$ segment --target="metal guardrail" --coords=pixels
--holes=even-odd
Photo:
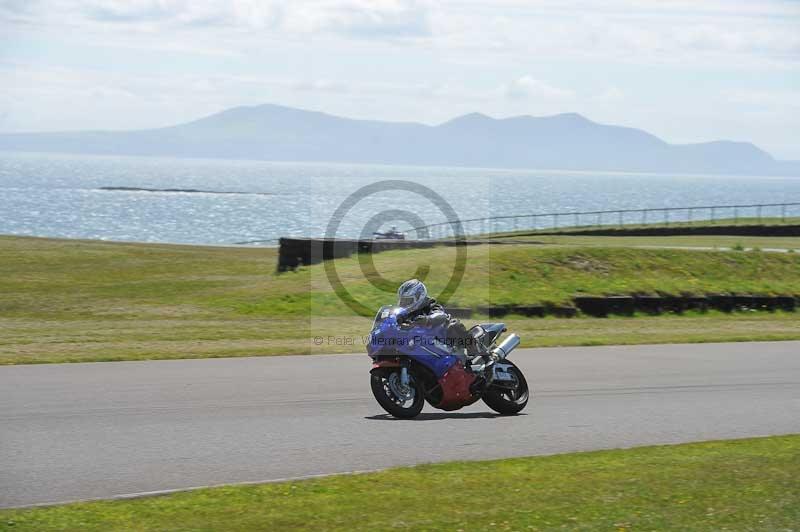
[[[800,202],[785,203],[753,204],[630,209],[509,215],[448,221],[411,228],[405,231],[416,233],[411,238],[434,239],[461,236],[522,231],[554,231],[570,229],[604,228],[640,226],[654,227],[703,222],[726,222],[735,225],[742,223],[761,223],[765,219],[779,219],[784,222],[791,217],[800,217]]]

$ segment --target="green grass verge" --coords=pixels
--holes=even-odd
[[[378,473],[338,476],[294,482],[213,488],[143,499],[82,503],[32,509],[0,511],[0,527],[4,530],[80,530],[84,531],[147,530],[451,530],[682,530],[705,531],[734,530],[796,530],[800,519],[800,436],[772,437],[478,462],[461,462],[393,469]]]
[[[79,362],[284,355],[289,354],[320,354],[365,352],[364,337],[372,321],[361,317],[337,318],[315,318],[313,323],[301,318],[278,320],[244,316],[230,319],[196,319],[192,318],[99,320],[87,319],[50,321],[0,318],[0,364]],[[602,345],[800,340],[800,314],[775,312],[731,314],[714,313],[679,316],[592,318],[561,319],[557,318],[532,319],[510,316],[502,319],[510,329],[523,337],[522,347],[588,346]],[[479,316],[464,321],[469,324],[498,320]],[[316,336],[322,337],[321,344],[314,341]]]
[[[276,275],[276,250],[116,243],[0,237],[0,363],[119,360],[362,351],[361,345],[313,344],[312,337],[338,334],[356,339],[368,331],[370,320],[356,316],[332,292],[322,264]],[[800,292],[800,255],[756,252],[721,252],[603,247],[551,247],[524,245],[468,247],[465,276],[450,303],[455,307],[500,304],[565,303],[577,294],[748,292],[783,294]],[[723,315],[711,313],[701,316],[620,319],[510,320],[524,334],[524,346],[704,341],[800,339],[800,314]],[[395,287],[421,266],[432,267],[426,282],[434,293],[445,287],[454,263],[454,248],[431,249],[374,254],[375,268]],[[395,297],[374,287],[365,277],[358,258],[336,260],[337,271],[348,291],[372,309],[391,301]]]

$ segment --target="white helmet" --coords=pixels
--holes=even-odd
[[[424,306],[428,299],[427,290],[424,284],[420,281],[416,279],[411,279],[401,284],[398,290],[398,306],[410,311],[414,311]]]

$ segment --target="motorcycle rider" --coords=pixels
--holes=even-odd
[[[478,350],[473,338],[469,334],[463,324],[457,319],[451,317],[445,310],[443,306],[428,296],[427,288],[422,282],[416,279],[410,279],[401,284],[398,290],[398,306],[406,310],[404,321],[412,325],[433,328],[447,323],[445,342],[456,350],[465,366],[467,356],[476,356]]]

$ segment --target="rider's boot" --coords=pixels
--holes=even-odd
[[[469,362],[469,369],[474,373],[483,373],[486,368],[490,363],[491,359],[486,355],[481,354],[476,356],[472,357]]]

